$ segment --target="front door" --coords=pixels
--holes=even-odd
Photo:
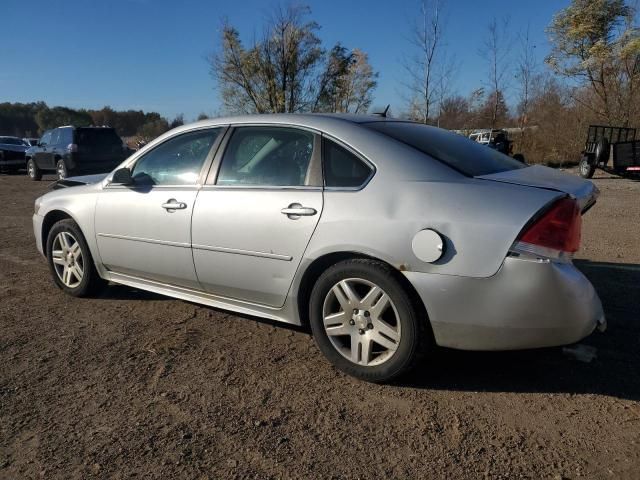
[[[203,289],[216,295],[275,307],[282,306],[297,269],[322,212],[323,197],[319,159],[316,134],[303,130],[280,127],[244,127],[235,129],[223,155],[215,184],[204,186],[198,196],[193,214],[192,232],[193,254],[197,274]]]
[[[95,216],[95,228],[99,252],[102,262],[109,270],[179,286],[198,288],[191,250],[191,217],[200,182],[201,172],[207,158],[213,154],[212,148],[221,129],[205,129],[172,137],[139,158],[131,168],[134,184],[129,186],[108,185],[99,196]]]
[[[52,130],[44,133],[39,142],[39,144],[34,154],[33,160],[40,169],[46,169],[50,168],[51,160],[52,156],[51,149],[51,143],[52,133],[56,130]]]

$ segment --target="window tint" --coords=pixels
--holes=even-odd
[[[122,141],[113,128],[80,128],[76,130],[76,142],[81,145],[95,146],[97,147],[114,146],[118,146],[122,145]]]
[[[257,127],[243,127],[237,129],[233,134],[224,154],[218,178],[216,183],[220,185],[300,186],[305,185],[307,174],[313,151],[313,143],[314,137],[312,133],[289,128]]]
[[[136,184],[149,185],[192,185],[196,183],[205,160],[216,138],[220,132],[220,129],[211,129],[184,134],[167,140],[140,158],[133,167],[132,176]]]
[[[323,139],[323,166],[325,182],[325,187],[360,187],[368,179],[372,172],[371,168],[353,154],[344,148],[329,140]]]
[[[473,141],[461,135],[438,128],[415,123],[399,122],[370,122],[362,125],[368,128],[375,130],[412,147],[444,163],[468,176],[478,176],[527,167],[526,165],[482,144]]]
[[[18,138],[12,137],[0,137],[0,144],[13,145],[24,145],[26,142]]]
[[[60,142],[60,129],[56,129],[52,131],[50,143],[52,145],[58,145]]]
[[[42,145],[46,145],[50,144],[51,136],[52,132],[50,131],[44,133],[40,141],[41,146]]]
[[[73,137],[72,132],[73,132],[71,128],[63,128],[65,129],[60,129],[60,134],[59,143],[66,146],[73,143]]]

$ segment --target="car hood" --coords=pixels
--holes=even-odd
[[[76,186],[81,185],[85,185],[98,183],[105,179],[110,173],[101,173],[103,174],[98,174],[79,176],[69,177],[62,180],[59,180],[54,183],[52,189],[58,189]]]
[[[586,211],[596,200],[599,194],[599,190],[591,181],[585,180],[576,176],[547,167],[539,165],[535,165],[524,168],[475,177],[479,179],[520,185],[541,188],[565,193],[576,199],[582,211]]]
[[[0,150],[10,151],[17,152],[25,152],[29,147],[24,145],[20,145],[6,144],[0,143]]]

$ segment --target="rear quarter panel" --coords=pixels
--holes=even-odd
[[[401,270],[482,278],[492,276],[498,271],[514,240],[534,214],[561,194],[548,190],[462,178],[456,181],[376,181],[376,177],[361,192],[325,191],[323,213],[305,256],[312,260],[326,254],[339,251],[356,252],[382,259]],[[413,252],[411,242],[416,233],[427,228],[434,229],[445,238],[445,250],[443,256],[435,263],[426,263],[418,259]]]

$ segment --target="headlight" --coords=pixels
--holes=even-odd
[[[35,200],[34,209],[35,214],[38,214],[39,210],[41,205],[42,197],[39,197]]]

